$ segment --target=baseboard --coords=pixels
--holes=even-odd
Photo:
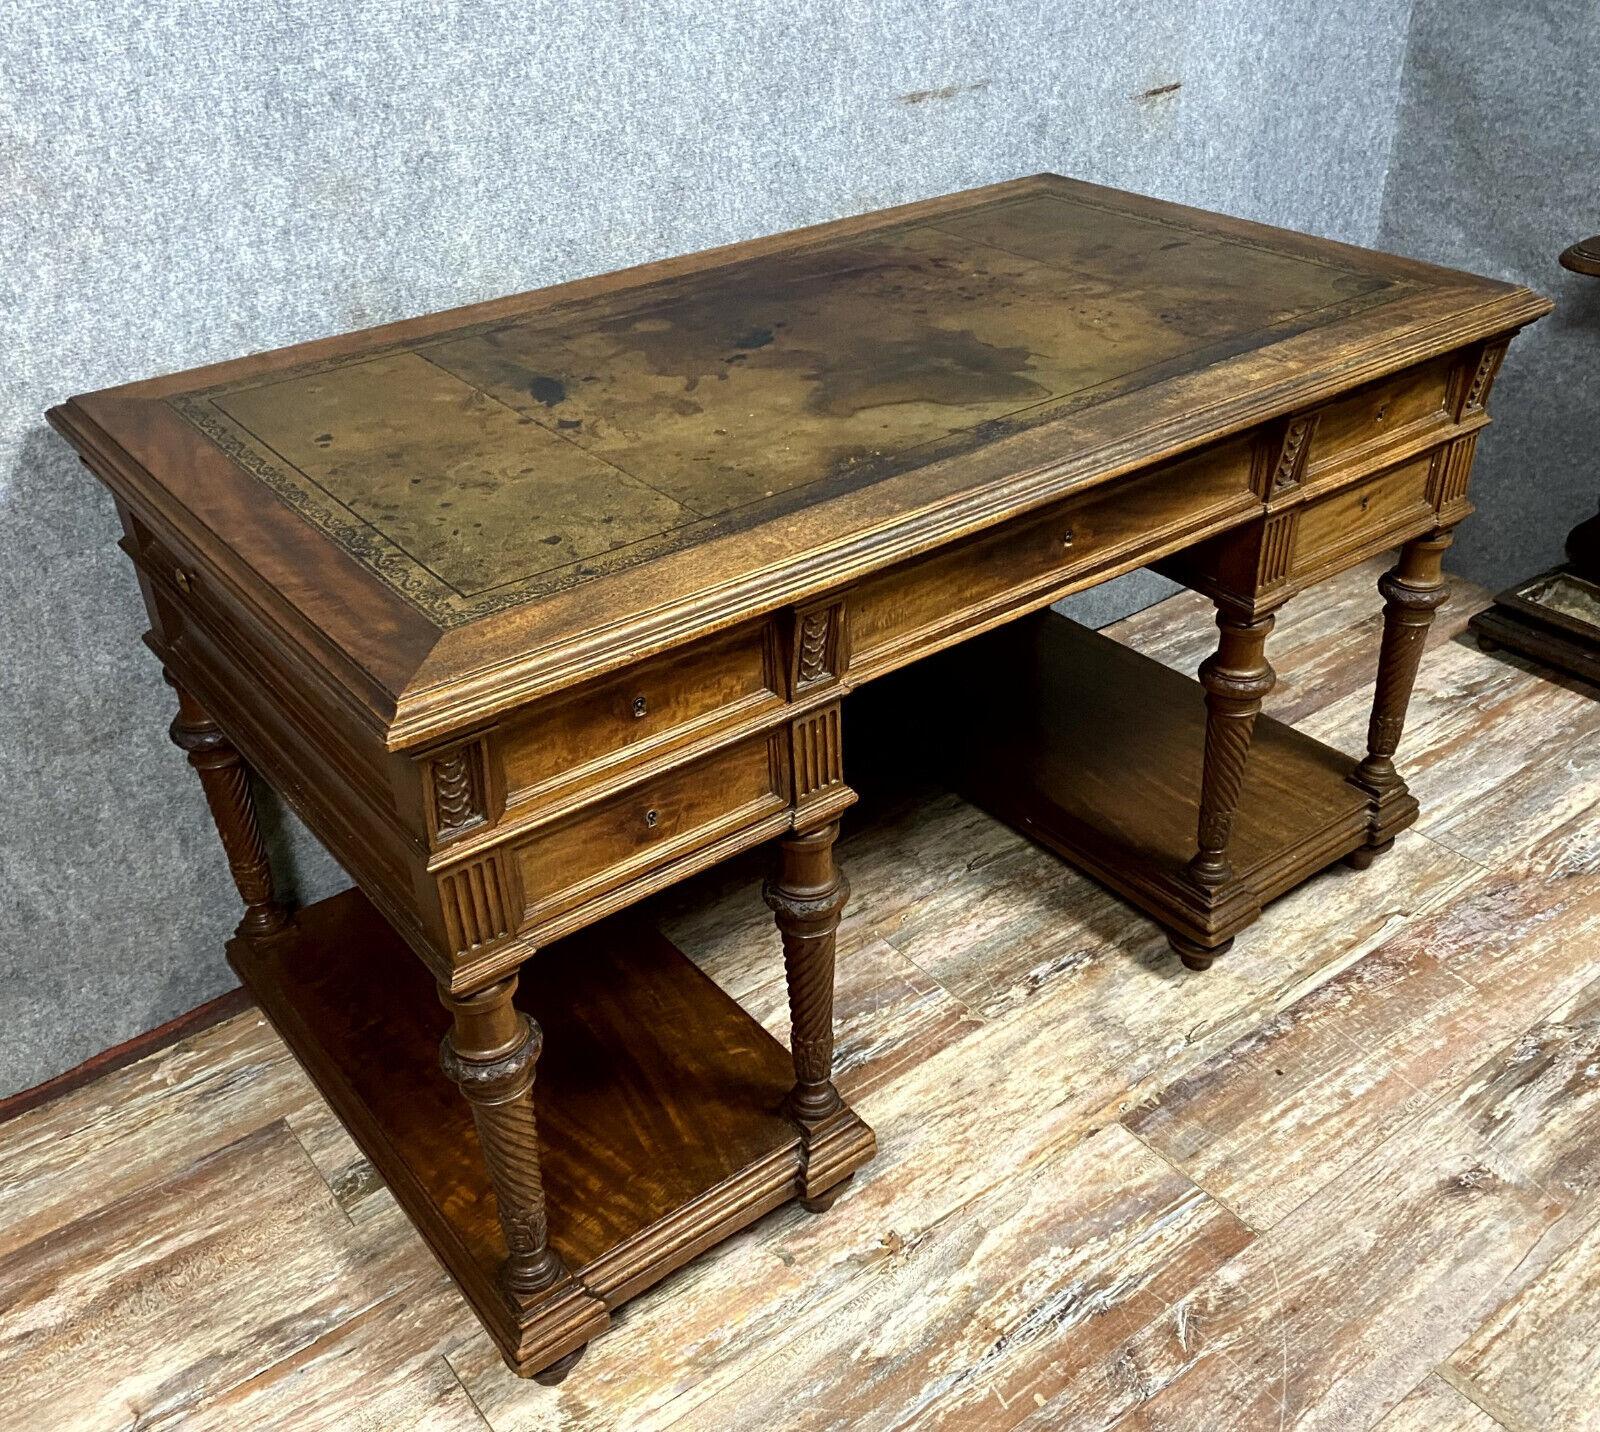
[[[92,1056],[78,1065],[44,1082],[0,1099],[0,1124],[82,1087],[95,1080],[253,1007],[254,1001],[245,988],[237,987],[216,998],[181,1014],[163,1024]]]

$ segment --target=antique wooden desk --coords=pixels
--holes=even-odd
[[[855,798],[843,775],[844,698],[854,687],[1150,562],[1215,598],[1221,641],[1194,683],[1055,616],[1030,617],[950,655],[907,724],[945,723],[951,778],[1148,909],[1190,966],[1201,969],[1276,895],[1331,861],[1365,862],[1416,815],[1393,758],[1452,527],[1468,512],[1468,472],[1491,381],[1510,336],[1549,306],[1529,291],[1045,175],[72,399],[49,417],[116,497],[151,618],[149,642],[179,694],[173,734],[199,772],[247,910],[229,956],[520,1371],[559,1377],[620,1301],[789,1197],[822,1208],[875,1144],[831,1083],[834,932],[849,890],[831,855],[839,815]],[[1263,651],[1276,608],[1310,581],[1395,546],[1368,750],[1359,763],[1256,714],[1273,677]],[[778,842],[767,898],[781,933],[793,1017],[792,1058],[658,935],[584,927],[744,847]],[[281,791],[360,887],[289,916],[275,898],[243,761]]]

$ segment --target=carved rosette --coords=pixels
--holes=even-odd
[[[482,745],[474,742],[451,749],[431,761],[431,782],[434,830],[438,840],[447,840],[485,821],[487,814],[485,794],[484,763]]]

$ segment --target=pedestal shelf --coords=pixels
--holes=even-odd
[[[636,923],[612,921],[553,947],[525,965],[516,1001],[545,1029],[535,1085],[550,1242],[585,1289],[613,1308],[700,1252],[796,1195],[804,1158],[798,1129],[780,1110],[794,1076],[788,1052],[667,940]],[[359,892],[350,891],[302,910],[287,934],[263,941],[233,940],[228,957],[249,989],[458,1284],[514,1369],[535,1372],[572,1349],[550,1337],[550,1308],[512,1306],[496,1281],[503,1250],[495,1203],[468,1106],[438,1068],[438,1048],[449,1021],[420,962]],[[847,1110],[829,1123],[810,1159],[828,1167],[827,1183],[842,1180],[873,1153],[873,1134]]]
[[[1370,797],[1347,780],[1357,760],[1264,715],[1257,720],[1229,850],[1234,877],[1208,896],[1185,872],[1195,848],[1207,711],[1200,683],[1053,612],[1046,612],[964,647],[938,676],[945,689],[961,693],[960,787],[973,801],[1085,870],[1181,936],[1213,948],[1256,919],[1263,904],[1365,845],[1372,813]],[[1415,803],[1406,795],[1407,810],[1386,813],[1385,828],[1395,830],[1415,819]]]

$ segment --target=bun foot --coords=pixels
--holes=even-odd
[[[1358,871],[1368,869],[1378,857],[1388,851],[1394,843],[1393,837],[1377,845],[1359,847],[1344,857],[1343,863],[1350,868]]]
[[[1182,963],[1187,969],[1198,972],[1209,968],[1217,956],[1226,952],[1234,944],[1231,937],[1214,946],[1203,946],[1179,934],[1168,932],[1168,943],[1179,956]]]
[[[854,1179],[853,1173],[813,1197],[802,1197],[799,1201],[802,1207],[812,1214],[820,1214],[829,1210]]]
[[[571,1352],[532,1375],[532,1380],[544,1386],[555,1386],[564,1380],[567,1375],[579,1362],[587,1348],[587,1341]]]

